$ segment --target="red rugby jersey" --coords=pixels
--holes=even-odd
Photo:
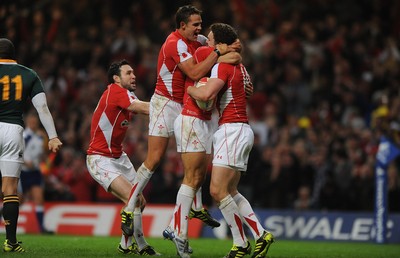
[[[122,143],[125,137],[125,135],[132,117],[132,113],[127,109],[136,98],[134,94],[126,89],[116,84],[110,84],[102,95],[94,112],[92,117],[91,128],[91,138],[87,154],[96,154],[114,158],[119,158],[122,153]]]
[[[233,123],[237,122],[248,123],[248,120],[246,108],[246,100],[245,85],[249,83],[251,79],[246,69],[242,64],[234,65],[223,63],[218,63],[212,69],[210,78],[218,78],[224,81],[225,84],[218,94],[217,101],[217,108],[219,112],[219,125],[226,123]]]
[[[212,111],[205,111],[199,108],[197,105],[195,100],[187,94],[187,87],[192,86],[193,86],[195,82],[189,78],[186,78],[184,99],[182,113],[183,115],[192,116],[196,117],[203,120],[209,120],[211,119]],[[196,63],[199,63],[206,59],[209,55],[214,49],[213,47],[203,46],[204,47],[199,47],[195,52],[193,57],[196,61]],[[211,74],[208,74],[204,76],[208,76]]]
[[[157,71],[157,79],[155,93],[166,97],[183,105],[183,98],[186,75],[179,69],[178,64],[191,58],[196,49],[202,44],[196,41],[190,41],[186,39],[176,30],[169,35],[160,50],[158,58]]]

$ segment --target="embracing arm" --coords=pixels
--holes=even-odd
[[[242,62],[242,58],[240,54],[242,49],[242,47],[241,43],[239,39],[238,38],[235,42],[228,46],[231,52],[226,53],[228,54],[222,55],[220,56],[217,61],[219,63],[227,63],[235,65],[240,63]],[[217,48],[218,48],[220,44],[217,44]]]
[[[223,44],[216,44],[215,49],[219,51],[214,51],[208,55],[206,59],[199,63],[196,63],[193,57],[183,62],[178,64],[179,69],[185,73],[191,80],[197,81],[206,75],[211,69],[213,65],[217,62],[218,58],[222,57],[229,53],[229,54],[234,53],[223,59],[223,62],[229,63],[236,64],[241,62],[241,57],[235,53],[238,50],[238,45],[239,43],[235,42],[231,45]]]
[[[197,88],[193,86],[189,86],[187,90],[188,94],[195,99],[203,101],[207,101],[211,99],[215,99],[217,97],[218,93],[225,83],[223,80],[216,78],[210,78],[205,86]]]
[[[235,65],[240,63],[242,62],[242,58],[240,54],[237,52],[231,52],[219,57],[217,61],[219,63],[226,63]]]
[[[212,67],[216,62],[218,58],[218,54],[217,53],[213,51],[210,55],[208,55],[206,59],[199,63],[196,63],[193,57],[183,62],[178,64],[179,69],[185,73],[187,77],[188,77],[193,80],[196,81],[203,77],[210,71]]]

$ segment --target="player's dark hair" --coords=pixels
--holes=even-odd
[[[129,65],[129,62],[125,59],[120,61],[114,62],[110,65],[107,75],[108,79],[109,84],[110,83],[114,83],[114,79],[113,77],[114,75],[121,76],[121,69],[120,71],[121,66],[125,65]]]
[[[0,58],[3,59],[15,59],[15,48],[13,44],[9,39],[5,38],[0,38]]]
[[[191,5],[184,5],[186,6],[181,6],[177,11],[175,17],[176,24],[176,28],[178,29],[180,28],[180,24],[181,22],[188,23],[189,21],[189,17],[196,14],[199,15],[201,15],[202,11]]]
[[[214,36],[215,44],[221,43],[225,43],[229,45],[233,43],[238,39],[238,35],[235,29],[231,26],[227,24],[223,23],[215,23],[210,26],[210,30],[213,32]]]

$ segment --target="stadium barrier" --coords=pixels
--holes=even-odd
[[[262,224],[275,235],[276,239],[305,240],[342,241],[369,242],[375,242],[376,235],[374,213],[328,212],[299,212],[288,210],[255,210]],[[400,243],[400,214],[390,214],[387,221],[386,236],[387,243]],[[202,237],[207,237],[226,238],[229,231],[224,222],[220,228],[212,230],[204,226]],[[210,210],[211,214],[222,222],[224,221],[222,216],[218,209],[215,208]]]
[[[322,212],[300,212],[285,210],[262,210],[255,210],[262,224],[275,235],[277,239],[310,240],[339,241],[374,242],[376,233],[374,221],[374,213]],[[105,204],[87,203],[45,203],[45,225],[47,229],[59,234],[106,236],[117,236],[121,235],[120,226],[120,212],[122,205],[110,203]],[[143,215],[143,226],[144,234],[149,237],[162,237],[162,232],[169,223],[174,207],[173,205],[154,205],[148,204]],[[222,223],[221,227],[213,229],[203,225],[199,220],[189,220],[189,238],[208,237],[223,239],[229,237],[229,230],[218,208],[210,208],[210,213]],[[21,206],[20,211],[18,230],[19,234],[26,233],[35,234],[39,231],[32,203],[26,203]],[[390,214],[388,218],[386,232],[388,243],[400,243],[400,214]],[[0,224],[0,233],[5,233],[3,219]]]

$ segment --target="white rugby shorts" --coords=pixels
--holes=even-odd
[[[17,177],[19,178],[23,161],[24,142],[23,137],[23,127],[19,125],[15,124],[0,122],[0,169],[2,176]]]
[[[242,171],[246,171],[250,152],[252,148],[254,141],[254,134],[251,128],[248,124],[242,123],[227,123],[218,127],[217,131],[213,134],[213,146],[214,150],[213,165],[216,166],[229,167],[235,170]]]
[[[149,135],[163,137],[167,138],[171,137],[174,133],[174,122],[182,110],[182,105],[163,96],[154,93],[150,101],[149,120]]]
[[[114,179],[121,175],[125,177],[129,182],[133,183],[136,173],[136,171],[133,166],[128,156],[124,152],[119,159],[98,155],[87,155],[86,162],[88,170],[91,176],[107,191],[109,191],[110,184],[112,183]]]
[[[180,114],[175,121],[174,126],[175,132],[175,136],[177,148],[177,152],[181,153],[196,152],[206,152],[207,154],[211,154],[212,146],[212,125],[210,120],[204,120],[191,116],[184,115]]]

